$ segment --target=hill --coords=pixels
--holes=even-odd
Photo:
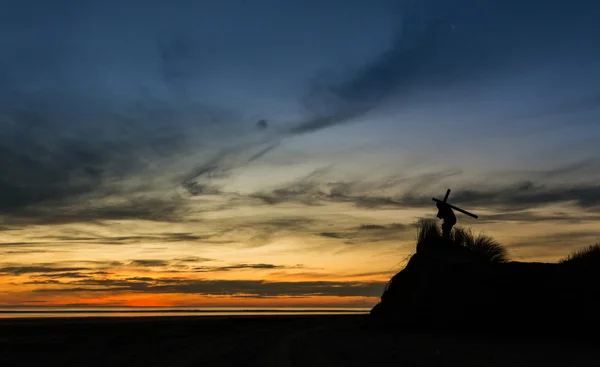
[[[595,328],[600,324],[600,282],[600,245],[595,245],[579,251],[556,263],[515,262],[509,260],[506,250],[491,238],[482,235],[474,236],[471,232],[457,227],[450,239],[443,239],[434,222],[421,222],[418,227],[417,250],[404,269],[392,277],[381,297],[381,301],[371,310],[371,320],[375,325],[397,329],[417,328],[490,331],[517,330],[521,332]]]

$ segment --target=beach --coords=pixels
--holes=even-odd
[[[566,338],[531,339],[514,336],[489,336],[409,331],[394,332],[375,330],[367,327],[368,315],[268,315],[263,316],[163,317],[134,317],[36,318],[0,320],[0,366],[50,365],[65,366],[435,366],[443,365],[486,366],[554,365],[591,366],[596,364],[597,350],[594,343]]]

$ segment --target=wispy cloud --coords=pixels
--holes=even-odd
[[[362,181],[328,182],[326,177],[320,177],[313,174],[271,191],[251,195],[269,205],[285,203],[295,203],[309,205],[324,205],[332,202],[349,203],[361,208],[421,208],[431,206],[432,194],[424,189],[422,182],[435,182],[436,187],[441,185],[448,176],[444,173],[426,174],[408,178],[391,177],[383,180],[368,182]],[[452,194],[451,202],[467,205],[514,211],[537,207],[542,205],[573,202],[585,209],[594,209],[600,205],[600,185],[593,180],[586,183],[558,183],[553,185],[537,184],[530,180],[521,180],[511,184],[482,187],[470,187],[464,184],[457,192]],[[584,162],[579,164],[571,165],[540,172],[531,172],[530,176],[538,178],[542,176],[555,178],[566,177],[590,165]],[[393,191],[388,195],[381,195],[390,189],[390,182],[394,182]]]

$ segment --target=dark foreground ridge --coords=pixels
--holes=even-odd
[[[469,232],[456,227],[450,239],[444,239],[433,222],[421,222],[419,226],[417,250],[404,269],[391,278],[378,304],[371,310],[371,320],[375,326],[396,329],[430,329],[454,331],[482,331],[494,333],[505,332],[521,334],[574,331],[578,335],[583,335],[585,330],[595,332],[600,324],[600,245],[595,245],[576,253],[557,263],[531,263],[509,261],[506,250],[488,236],[474,236]]]

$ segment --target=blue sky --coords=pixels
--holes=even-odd
[[[347,252],[346,266],[373,272],[395,265],[397,257],[378,265],[379,256],[410,253],[413,220],[436,215],[429,199],[452,187],[455,203],[482,214],[482,220],[458,219],[500,239],[518,258],[553,260],[598,239],[600,207],[600,93],[599,6],[590,1],[388,1],[155,1],[4,1],[0,21],[0,166],[2,170],[0,214],[4,222],[6,265],[39,264],[42,255],[56,265],[65,261],[93,261],[102,252],[115,261],[125,261],[134,249],[151,259],[218,251],[225,266],[237,266],[239,253],[259,263],[277,248],[283,261],[294,262],[292,254],[308,253],[318,257]],[[144,251],[149,229],[169,233],[187,233],[189,237],[165,253]],[[125,233],[140,236],[120,250],[107,244]],[[366,237],[349,231],[374,222],[381,230]],[[331,261],[320,266],[334,275],[345,272]],[[351,250],[339,239],[353,235]],[[43,248],[31,236],[46,238]],[[82,246],[65,245],[66,236]],[[366,253],[374,262],[361,265]]]

